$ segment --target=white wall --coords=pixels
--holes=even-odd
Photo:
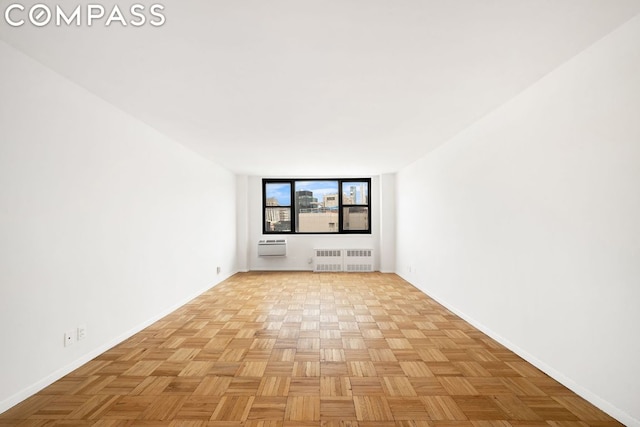
[[[401,171],[397,177],[397,208],[398,226],[397,269],[403,277],[518,352],[626,424],[640,426],[640,308],[640,56],[640,18],[635,18],[445,145]]]
[[[249,177],[246,175],[236,175],[236,222],[237,226],[236,233],[236,249],[237,253],[236,260],[236,266],[238,271],[245,272],[249,271],[249,212],[248,208],[249,198]]]
[[[1,412],[230,275],[235,270],[235,179],[232,174],[204,159],[54,73],[0,41],[0,229],[0,408]],[[65,349],[62,334],[82,324],[87,326],[87,338]],[[217,265],[223,270],[216,275]]]
[[[396,269],[396,178],[395,174],[384,174],[380,176],[380,215],[381,219],[380,224],[380,271],[387,273],[395,273]]]
[[[273,238],[273,235],[262,235],[262,177],[248,176],[248,199],[247,203],[249,227],[248,239],[246,243],[249,258],[247,267],[251,270],[313,270],[313,264],[309,262],[313,256],[313,248],[374,248],[376,261],[374,266],[376,270],[380,270],[381,260],[380,240],[383,209],[381,209],[380,182],[392,179],[394,175],[383,175],[382,178],[378,176],[371,177],[371,219],[372,233],[368,235],[286,235],[288,246],[286,257],[258,257],[257,252],[257,243],[260,239]],[[385,250],[383,256],[393,258],[395,254]],[[392,203],[390,211],[394,211],[395,207]],[[385,260],[385,266],[393,261]],[[391,191],[396,190],[390,185]],[[393,198],[393,193],[388,197]],[[243,215],[240,211],[239,217]]]

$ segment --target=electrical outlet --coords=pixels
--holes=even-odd
[[[77,340],[79,341],[84,339],[85,337],[86,339],[86,327],[85,325],[81,325],[77,327]]]
[[[75,336],[74,331],[66,331],[64,335],[64,346],[67,347],[72,345],[75,341]]]
[[[219,265],[216,269],[217,274],[220,274],[221,272],[221,268]]]

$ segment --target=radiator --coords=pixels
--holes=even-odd
[[[343,271],[343,249],[314,249],[314,272],[334,272]]]
[[[369,249],[314,249],[314,272],[370,272],[374,271],[373,260],[373,250]]]
[[[348,249],[344,251],[344,271],[351,272],[369,272],[373,271],[373,251],[370,249]]]
[[[287,248],[287,243],[286,239],[269,239],[267,240],[259,240],[258,245],[258,256],[263,256],[267,257],[272,256],[286,256]]]

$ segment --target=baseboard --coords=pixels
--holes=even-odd
[[[456,315],[463,319],[474,327],[504,346],[572,391],[620,422],[627,426],[640,427],[640,421],[596,394],[585,388],[560,372],[540,360],[531,354],[511,342],[472,317],[468,316],[446,301],[429,293],[428,296]],[[426,294],[426,292],[407,278],[400,274],[396,273],[405,280]]]
[[[24,400],[35,394],[51,384],[72,372],[101,354],[117,345],[161,319],[213,287],[232,276],[234,272],[220,279],[214,285],[208,285],[202,289],[193,293],[149,319],[137,325],[131,329],[100,346],[90,351],[74,361],[50,374],[49,375],[6,399],[0,402],[0,414],[10,409]]]

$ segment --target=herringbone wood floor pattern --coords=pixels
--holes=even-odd
[[[356,427],[491,426],[607,426],[620,424],[502,346],[481,333],[394,274],[320,273],[239,273],[0,416],[0,425],[159,425],[277,427],[298,426]]]

